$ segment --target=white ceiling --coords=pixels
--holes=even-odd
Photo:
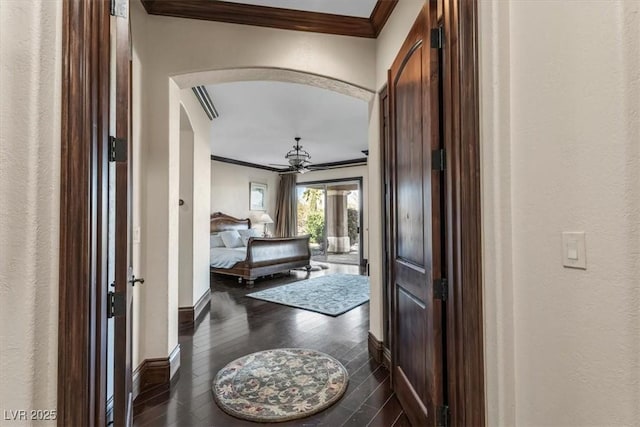
[[[207,89],[219,115],[212,123],[212,140],[211,147],[213,155],[264,165],[275,164],[286,164],[285,154],[295,144],[294,137],[302,137],[301,144],[311,155],[313,164],[364,158],[362,151],[368,149],[368,105],[365,101],[324,89],[300,84],[265,81],[254,81],[208,85]]]
[[[281,8],[325,13],[350,16],[358,17],[369,18],[375,6],[377,0],[224,0],[229,2]]]

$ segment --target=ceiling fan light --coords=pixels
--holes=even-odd
[[[299,143],[300,138],[296,137],[296,146],[293,146],[293,150],[288,151],[285,156],[285,158],[288,162],[291,168],[292,168],[298,172],[304,173],[306,170],[303,171],[305,164],[310,163],[311,156],[307,151],[302,149],[303,148]]]
[[[297,153],[295,154],[288,154],[284,157],[292,164],[301,164],[310,159],[310,155],[307,154],[309,153],[299,154],[301,153]]]

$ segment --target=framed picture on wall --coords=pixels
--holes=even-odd
[[[266,211],[267,185],[262,183],[250,182],[250,210]]]

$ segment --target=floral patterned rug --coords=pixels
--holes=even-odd
[[[342,314],[364,303],[369,301],[369,279],[365,276],[345,274],[331,274],[276,287],[246,295],[254,298],[300,308],[334,316]]]
[[[219,371],[213,383],[213,392],[216,403],[226,412],[235,417],[257,422],[281,422],[306,417],[323,410],[338,401],[347,389],[348,381],[348,372],[339,361],[328,355],[314,350],[291,348],[268,350],[254,353],[235,360]]]

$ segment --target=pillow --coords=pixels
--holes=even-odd
[[[211,234],[210,237],[210,248],[223,247],[225,247],[224,243],[221,238],[219,234]]]
[[[259,237],[262,235],[261,234],[258,230],[254,229],[248,229],[244,230],[239,230],[238,232],[242,240],[243,244],[243,246],[247,246],[248,242],[251,237]]]
[[[243,247],[242,240],[237,230],[228,230],[220,233],[219,234],[223,242],[225,247],[230,248]]]

